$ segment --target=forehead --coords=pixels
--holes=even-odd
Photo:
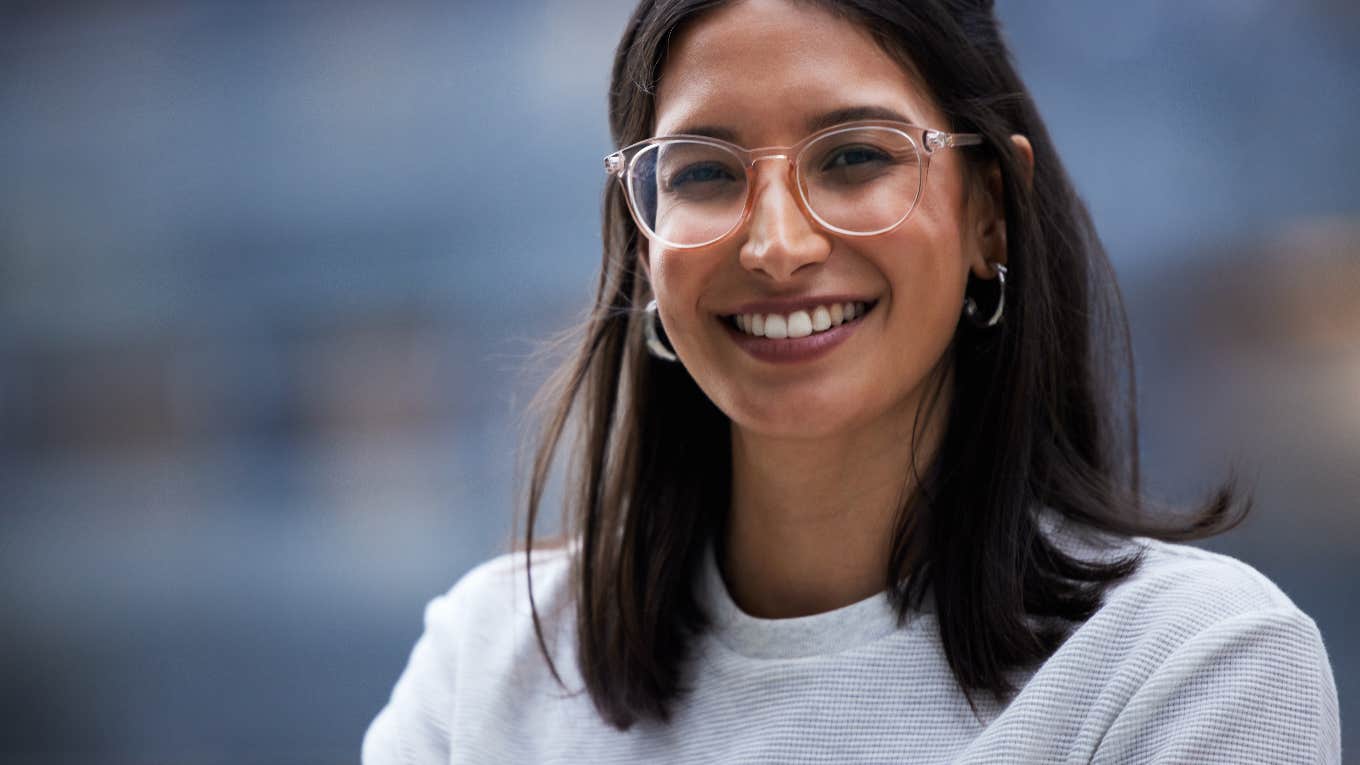
[[[862,27],[809,3],[784,0],[743,0],[714,10],[693,22],[672,39],[657,87],[655,135],[685,132],[698,125],[725,129],[738,142],[749,146],[797,141],[823,115],[835,111],[868,107],[892,111],[921,126],[940,127],[937,112],[929,96],[912,75]]]

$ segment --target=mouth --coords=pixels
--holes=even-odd
[[[860,320],[878,304],[878,300],[868,301],[834,302],[797,310],[786,313],[744,313],[725,315],[722,319],[737,331],[747,336],[767,338],[773,340],[798,339],[820,334]]]

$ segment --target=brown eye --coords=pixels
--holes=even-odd
[[[680,169],[669,180],[667,186],[668,190],[682,191],[687,187],[714,187],[737,180],[727,168],[719,163],[709,162],[693,164]]]
[[[830,152],[820,165],[818,172],[826,181],[845,184],[863,183],[876,177],[896,162],[892,154],[872,145],[859,144],[839,147]]]

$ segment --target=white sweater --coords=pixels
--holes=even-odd
[[[670,724],[641,723],[622,733],[600,720],[575,668],[566,553],[537,554],[533,569],[535,595],[556,660],[572,694],[555,684],[540,656],[529,616],[521,555],[500,557],[475,569],[425,609],[425,628],[388,702],[366,732],[362,753],[365,765],[445,763],[875,762],[1340,763],[1338,694],[1317,625],[1264,576],[1243,562],[1199,549],[1138,538],[1149,549],[1138,573],[1108,590],[1105,604],[1036,670],[1011,675],[1023,689],[1005,707],[976,692],[981,721],[973,716],[944,658],[933,609],[927,605],[899,629],[885,594],[814,616],[779,620],[755,619],[735,606],[709,552],[698,587],[714,626],[695,643],[687,693],[674,707]]]

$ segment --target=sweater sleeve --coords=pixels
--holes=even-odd
[[[1098,763],[1340,763],[1340,729],[1337,690],[1321,635],[1312,619],[1292,606],[1241,614],[1210,626],[1181,645],[1151,674],[1112,723],[1091,761]]]
[[[453,602],[455,591],[433,599],[426,607],[424,614],[424,632],[415,644],[406,667],[400,676],[387,703],[368,728],[362,744],[362,765],[411,765],[449,761],[450,751],[449,721],[453,712],[455,664],[454,638],[455,622]]]

